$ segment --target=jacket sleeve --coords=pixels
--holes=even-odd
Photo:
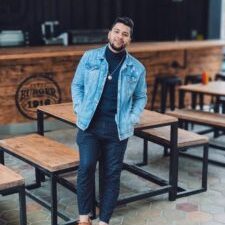
[[[75,113],[77,113],[80,106],[83,100],[84,92],[84,78],[85,64],[87,60],[87,55],[85,52],[81,59],[79,63],[75,72],[74,77],[72,81],[71,87],[71,91],[73,104],[73,109]]]
[[[133,102],[131,112],[131,121],[134,125],[135,124],[139,123],[141,114],[144,109],[147,102],[147,92],[146,75],[146,71],[145,68],[140,76],[134,92],[133,97]]]

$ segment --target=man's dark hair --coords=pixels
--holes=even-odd
[[[128,17],[117,17],[113,23],[111,27],[111,31],[112,29],[115,25],[115,24],[120,23],[121,23],[129,27],[130,27],[130,34],[132,37],[133,31],[134,23],[132,19]]]

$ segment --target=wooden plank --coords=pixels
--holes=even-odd
[[[170,123],[177,122],[177,119],[171,116],[170,116],[153,111],[148,110],[144,110],[142,114],[141,113],[140,123],[135,126],[135,128],[139,128],[137,129],[143,128],[141,129],[148,127],[152,127],[157,125],[161,125]]]
[[[23,115],[16,104],[16,92],[24,81],[34,75],[38,76],[43,75],[53,79],[59,87],[61,94],[61,102],[66,102],[71,101],[70,87],[74,74],[75,69],[84,51],[97,46],[98,45],[86,45],[84,46],[70,46],[66,47],[58,46],[49,46],[41,47],[0,49],[0,64],[1,68],[0,75],[0,95],[5,97],[0,99],[1,111],[0,124],[8,124],[16,122],[25,122],[30,121],[31,114],[33,119],[36,107],[32,108],[34,112],[30,113],[25,107]],[[131,54],[135,56],[145,65],[147,72],[146,80],[148,88],[147,93],[148,96],[147,109],[150,109],[152,92],[155,78],[162,75],[170,76],[174,74],[178,75],[183,82],[187,74],[201,74],[203,70],[208,72],[209,76],[213,78],[215,74],[219,71],[221,65],[222,55],[222,46],[225,42],[210,41],[196,42],[164,42],[154,43],[150,42],[146,43],[132,43],[128,50]],[[34,100],[40,102],[47,99],[49,97],[45,95],[38,98],[31,96],[24,102],[19,102],[18,105],[23,107],[22,104],[29,104]],[[171,67],[172,61],[176,61],[184,67],[176,69]],[[156,98],[155,110],[159,109],[159,101],[160,91],[159,89]],[[34,79],[29,81],[33,85],[28,85],[27,89],[31,90],[34,83],[39,81]],[[185,65],[184,54],[184,50],[187,50],[187,60]],[[176,100],[175,105],[178,106],[178,92],[176,88]],[[189,104],[189,96],[184,103]]]
[[[34,58],[43,58],[56,57],[60,56],[62,57],[70,55],[71,56],[80,56],[88,49],[100,47],[100,45],[78,45],[80,46],[57,47],[56,46],[52,47],[48,46],[49,47],[34,47],[26,48],[22,49],[16,48],[10,50],[2,49],[0,51],[0,60],[4,60],[8,59],[11,60],[15,59]],[[216,47],[225,46],[225,41],[221,40],[208,40],[206,41],[188,41],[170,42],[147,42],[133,43],[128,47],[128,51],[132,53],[151,51],[165,51],[191,49],[199,49],[210,48]]]
[[[178,131],[178,144],[177,142],[178,148],[187,147],[195,145],[208,143],[208,137],[201,135],[185,130],[179,128]],[[142,131],[146,136],[146,134],[155,139],[157,139],[161,142],[165,142],[168,146],[170,142],[170,127],[168,126],[163,127],[150,129],[149,129]]]
[[[75,149],[68,147],[63,144],[47,138],[43,136],[36,134],[32,134],[24,136],[10,138],[8,139],[0,140],[0,146],[17,155],[29,161],[39,165],[47,170],[52,172],[57,171],[64,169],[73,167],[79,164],[79,153]]]
[[[1,163],[0,166],[0,191],[15,187],[20,186],[24,184],[24,178],[20,175],[3,165]]]
[[[75,124],[76,120],[76,116],[73,111],[73,107],[71,102],[69,103],[57,104],[46,106],[39,106],[38,109],[42,111],[50,114],[56,117]],[[157,125],[161,125],[169,123],[176,122],[177,120],[176,118],[163,114],[148,110],[144,110],[142,114],[141,113],[140,123],[135,126],[135,128],[140,128],[149,127]]]
[[[167,111],[166,114],[181,119],[198,123],[200,123],[211,126],[218,126],[222,128],[225,128],[225,115],[220,114],[218,113],[214,113],[194,110],[184,109],[177,109],[173,111]]]
[[[213,81],[206,84],[195,84],[183,85],[179,87],[180,90],[184,90],[190,92],[197,92],[205,94],[221,96],[225,96],[225,82],[223,81]]]
[[[56,104],[45,106],[39,106],[38,109],[44,112],[51,114],[51,115],[64,120],[71,123],[75,124],[76,120],[76,116],[73,110],[73,106],[71,102],[68,103]]]

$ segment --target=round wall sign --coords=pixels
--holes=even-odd
[[[37,118],[36,108],[39,106],[44,105],[56,104],[61,102],[61,92],[59,87],[57,83],[51,78],[47,76],[41,74],[38,75],[34,75],[27,78],[20,84],[16,92],[15,101],[16,99],[16,106],[23,116],[27,117],[27,118],[36,120]]]

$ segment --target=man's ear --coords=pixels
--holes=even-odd
[[[111,29],[108,33],[108,40],[109,40],[111,33]]]

